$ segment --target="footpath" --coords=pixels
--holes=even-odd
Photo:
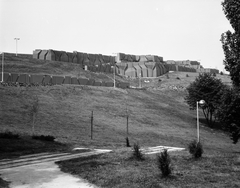
[[[72,188],[96,188],[96,186],[90,184],[85,180],[81,179],[78,177],[62,172],[59,168],[54,162],[59,161],[70,159],[95,155],[98,155],[104,153],[110,152],[112,150],[104,150],[96,149],[96,150],[84,152],[85,153],[44,153],[29,155],[22,156],[16,159],[8,159],[0,160],[0,174],[1,178],[7,181],[11,182],[9,186],[11,188],[55,188],[55,187],[59,188],[63,187]]]
[[[87,150],[83,148],[78,148],[81,153],[44,153],[29,155],[22,156],[18,158],[14,159],[6,159],[0,160],[0,174],[1,178],[9,182],[11,182],[9,186],[11,188],[74,188],[96,188],[96,186],[89,183],[85,180],[67,173],[62,172],[59,168],[54,162],[60,161],[77,158],[84,157],[106,153],[112,150],[100,150],[102,149]],[[171,147],[165,146],[157,146],[155,147],[150,147],[141,149],[144,154],[154,154],[159,153],[166,149],[169,151],[182,151],[186,148]],[[83,149],[84,152],[81,152],[81,149]]]

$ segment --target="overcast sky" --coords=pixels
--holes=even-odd
[[[14,38],[21,38],[18,42],[18,52],[32,54],[33,49],[53,49],[67,51],[71,52],[75,51],[108,55],[119,52],[137,55],[148,55],[148,54],[161,56],[166,60],[198,60],[206,68],[218,68],[221,72],[224,68],[223,63],[224,56],[220,40],[221,33],[232,29],[222,10],[221,4],[222,0],[0,0],[0,51],[15,53],[16,49],[16,42]]]

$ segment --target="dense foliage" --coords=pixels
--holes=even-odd
[[[238,0],[224,0],[222,3],[224,13],[229,21],[234,31],[233,32],[228,30],[228,31],[222,34],[221,38],[222,46],[224,51],[225,57],[224,63],[225,65],[225,69],[230,72],[230,75],[234,85],[236,86],[240,86],[240,1]]]
[[[185,98],[186,101],[190,107],[190,109],[196,109],[196,102],[202,100],[206,101],[203,107],[202,105],[202,109],[205,117],[209,125],[211,125],[214,123],[216,116],[216,111],[221,101],[222,92],[225,87],[225,85],[221,82],[222,81],[211,74],[207,73],[203,73],[198,76],[195,81],[190,84],[187,88],[187,92],[188,92],[187,96]]]
[[[218,109],[218,118],[223,124],[223,128],[229,132],[230,132],[231,140],[232,138],[234,144],[236,144],[240,138],[240,90],[236,88],[228,88],[230,89],[226,89],[222,96],[221,100],[222,102]]]
[[[203,148],[201,143],[196,141],[197,140],[192,140],[194,141],[190,142],[188,146],[189,152],[195,159],[197,159],[201,157],[202,157],[203,152]]]

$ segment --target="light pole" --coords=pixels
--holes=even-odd
[[[139,73],[139,88],[141,88],[141,73]]]
[[[116,83],[115,79],[116,73],[115,74],[116,68],[116,62],[114,62],[113,70],[114,68],[113,72],[114,76],[114,90],[116,87]],[[112,53],[113,55],[117,55],[117,53]],[[115,57],[115,59],[116,59],[116,58]]]
[[[4,52],[1,52],[2,56],[2,75],[1,82],[3,82],[4,76]]]
[[[114,61],[114,90],[116,86],[115,76],[115,73],[116,63]]]
[[[21,39],[19,38],[14,38],[15,41],[16,39],[16,55],[17,57],[17,52],[18,50],[17,45],[17,41]]]
[[[198,108],[199,104],[200,106],[205,104],[205,101],[203,100],[198,101],[196,102],[197,110],[197,143],[199,143],[200,139],[199,123],[199,117]]]

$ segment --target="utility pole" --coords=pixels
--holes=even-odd
[[[92,110],[91,117],[91,141],[93,138],[93,112]]]
[[[14,38],[15,41],[16,39],[16,57],[18,53],[18,50],[17,41],[21,39],[19,38]]]

